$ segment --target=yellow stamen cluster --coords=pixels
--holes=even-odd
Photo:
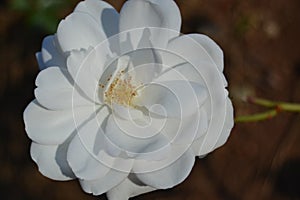
[[[137,96],[136,89],[136,87],[132,84],[132,80],[131,76],[125,76],[124,71],[123,69],[122,71],[118,72],[114,79],[104,93],[105,101],[108,105],[111,105],[112,103],[116,103],[123,106],[133,106],[132,101],[133,97]]]

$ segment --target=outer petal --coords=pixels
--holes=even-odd
[[[207,154],[207,153],[212,151],[222,131],[225,120],[226,110],[226,100],[227,94],[225,90],[224,77],[220,71],[217,66],[213,61],[211,57],[203,47],[192,37],[185,35],[177,38],[171,41],[168,46],[168,50],[173,53],[172,54],[180,56],[180,60],[185,59],[189,63],[193,65],[198,72],[202,77],[207,89],[210,98],[209,102],[211,103],[211,112],[207,112],[210,119],[210,123],[208,129],[208,133],[205,137],[203,142],[200,148],[203,154]],[[175,65],[179,62],[172,58],[172,60]],[[164,59],[166,60],[171,61],[168,59]]]
[[[66,142],[60,145],[42,145],[32,142],[30,151],[32,159],[36,162],[39,168],[39,171],[45,176],[52,179],[61,181],[74,179],[75,177],[66,160],[66,151],[68,147],[69,143],[67,140]]]
[[[113,158],[103,152],[103,148],[105,148],[105,142],[102,129],[103,125],[106,121],[109,114],[108,108],[102,107],[100,111],[96,111],[95,115],[92,115],[86,124],[77,127],[77,133],[72,141],[68,150],[67,159],[72,169],[77,177],[81,179],[88,180],[94,180],[102,178],[106,176],[112,168],[118,170],[126,172],[130,172],[132,165],[132,159],[125,160],[118,158]]]
[[[187,35],[192,38],[204,48],[213,61],[217,66],[221,73],[222,71],[223,73],[224,65],[224,58],[222,49],[210,38],[208,36],[201,34],[189,34],[191,35]]]
[[[198,112],[189,117],[187,117],[178,122],[180,125],[177,131],[174,131],[175,134],[177,132],[176,136],[172,136],[171,144],[172,143],[173,144],[191,146],[195,140],[202,136],[206,133],[208,125],[208,118],[206,113],[204,109],[200,108]],[[172,126],[176,127],[176,123]]]
[[[219,75],[223,82],[224,82],[224,86],[228,86],[226,80],[222,72],[224,67],[223,60],[223,53],[219,46],[212,40],[208,37],[204,35],[200,34],[190,34],[188,35],[184,35],[176,38],[170,41],[167,48],[170,51],[162,54],[163,64],[170,66],[175,66],[182,63],[184,59],[184,61],[194,65],[200,73],[201,73],[201,68],[198,68],[195,62],[190,61],[195,61],[205,63],[205,62],[210,63],[211,67],[215,67],[220,71]]]
[[[133,197],[146,193],[156,190],[157,189],[147,186],[143,186],[136,184],[129,179],[127,177],[124,181],[117,186],[108,191],[106,195],[109,200],[127,200],[132,197]]]
[[[91,115],[86,124],[77,127],[76,134],[74,138],[70,144],[70,146],[68,150],[67,159],[72,169],[77,177],[83,179],[93,180],[101,177],[108,173],[109,168],[102,164],[97,158],[98,153],[103,146],[103,139],[101,131],[101,125],[105,119],[109,114],[107,107],[102,107],[100,111]],[[77,120],[77,116],[75,116],[75,121]]]
[[[99,92],[100,87],[99,85],[99,81],[109,59],[108,59],[111,53],[106,43],[102,43],[97,49],[82,50],[78,51],[72,51],[69,56],[67,60],[67,67],[69,72],[75,83],[90,100],[97,103],[101,102],[101,98]]]
[[[92,193],[94,195],[100,195],[110,190],[121,183],[128,175],[128,173],[124,172],[116,171],[118,170],[111,169],[105,176],[99,179],[95,180],[79,180],[80,182],[80,184],[83,190],[88,193]]]
[[[41,70],[45,68],[53,66],[57,66],[62,68],[66,68],[66,60],[65,56],[57,43],[57,39],[55,35],[50,35],[46,37],[45,37],[42,43],[41,56],[42,62],[42,66],[40,66],[40,68]]]
[[[98,152],[95,152],[94,149],[97,145],[99,149],[103,148],[103,144],[101,144],[102,139],[96,136],[102,133],[99,133],[99,126],[96,119],[91,119],[83,126],[78,127],[78,132],[72,141],[68,150],[67,159],[70,166],[78,178],[86,180],[94,180],[100,178],[104,176],[111,170],[107,167],[97,159]],[[95,118],[95,116],[91,117]]]
[[[155,114],[164,115],[164,117],[181,119],[189,116],[196,112],[194,109],[201,106],[207,97],[207,93],[204,87],[199,84],[187,81],[183,81],[176,81],[154,82],[149,84],[144,87],[142,87],[140,93],[141,93],[140,98],[136,100],[136,103],[141,106],[145,106],[146,108],[150,110],[152,106],[157,104],[162,106],[166,113],[159,113],[158,111],[152,110]]]
[[[98,26],[102,27],[105,33],[107,38],[111,37],[119,32],[119,13],[109,4],[104,1],[100,0],[86,0],[81,2],[76,6],[76,7],[74,11],[77,12],[82,12],[87,13],[93,17],[98,23]]]
[[[178,60],[178,64],[173,66],[168,66],[167,63],[163,63],[163,67],[162,71],[154,81],[156,82],[173,81],[177,80],[194,82],[200,84],[204,87],[205,83],[199,71],[191,64],[182,59],[180,63],[179,62],[178,57],[179,56],[175,55],[174,60]],[[170,57],[170,61],[173,62],[173,59],[174,58]],[[163,55],[169,54],[170,53],[164,52]]]
[[[180,12],[176,4],[173,0],[163,0],[165,1],[157,0],[130,0],[125,3],[122,8],[120,14],[120,32],[126,31],[138,28],[143,28],[132,32],[129,33],[130,37],[129,39],[133,45],[134,50],[137,46],[143,33],[142,29],[147,27],[155,27],[165,29],[165,30],[151,29],[151,40],[155,48],[156,47],[165,47],[166,42],[170,39],[179,35],[181,24],[181,19]],[[166,30],[170,29],[170,31]]]
[[[108,145],[110,143],[111,148],[113,148],[112,145],[119,150],[127,153],[131,157],[153,157],[156,159],[154,155],[158,152],[164,151],[168,151],[169,147],[169,143],[165,136],[159,132],[161,131],[160,122],[156,124],[155,122],[148,124],[137,125],[135,121],[129,121],[121,119],[116,116],[111,115],[107,120],[107,124],[105,128],[105,135],[108,141]]]
[[[69,15],[66,19],[61,21],[58,27],[57,32],[57,38],[60,46],[63,52],[69,52],[73,50],[87,49],[91,46],[94,47],[101,42],[106,39],[106,37],[103,31],[97,22],[91,15],[84,13],[80,12],[76,12]]]
[[[46,68],[46,67],[43,61],[41,52],[37,52],[35,55],[38,63],[39,69],[42,70]]]
[[[224,144],[227,140],[229,136],[234,124],[233,109],[232,104],[229,98],[227,98],[226,113],[226,117],[223,129],[214,147],[214,149],[218,148]],[[201,146],[203,142],[204,138],[203,135],[202,137],[194,141],[192,147],[194,151],[197,156],[205,156],[206,154],[207,153],[203,154],[201,151]],[[207,137],[209,137],[208,133],[207,132]]]
[[[178,64],[183,62],[183,60],[187,61],[187,58],[197,58],[199,61],[204,62],[214,63],[221,73],[223,70],[223,53],[219,46],[212,40],[207,36],[200,34],[188,34],[186,35],[180,36],[170,41],[169,42],[166,53],[162,55],[164,63],[169,66],[174,66]]]
[[[135,168],[133,168],[134,172],[138,169],[143,169],[144,167],[145,173],[136,173],[137,178],[145,184],[158,189],[165,189],[173,187],[185,180],[190,173],[194,164],[195,157],[191,150],[188,150],[183,154],[174,162],[170,162],[170,160],[158,161],[139,161],[135,164]],[[145,170],[150,168],[153,167],[153,170],[148,172]],[[163,168],[160,168],[165,165],[167,165]],[[159,168],[155,168],[156,165]]]
[[[234,125],[233,107],[230,99],[228,98],[227,97],[227,102],[226,117],[225,122],[222,133],[221,133],[220,137],[215,146],[215,149],[223,145],[227,140]]]
[[[83,123],[88,117],[92,113],[90,108],[86,107],[82,107],[72,110],[68,110],[54,111],[48,110],[43,107],[34,99],[27,107],[24,112],[24,118],[25,128],[29,138],[31,138],[34,142],[42,144],[50,145],[54,145],[61,144],[75,131],[76,127],[74,122],[73,113],[81,113],[77,119],[78,124]]]
[[[161,65],[162,62],[161,57],[159,51],[155,50],[151,42],[147,36],[147,31],[144,31],[142,38],[143,41],[140,41],[140,42],[137,50],[132,51],[127,54],[130,58],[130,61],[133,66],[134,80],[140,83],[145,84],[146,84],[152,81],[161,71],[162,66]]]
[[[41,104],[49,109],[56,110],[63,110],[70,109],[77,106],[88,106],[86,105],[93,106],[92,102],[85,98],[75,86],[75,85],[70,82],[74,82],[73,81],[67,70],[64,68],[55,67],[51,67],[41,71],[37,77],[36,82],[35,96],[40,104]]]

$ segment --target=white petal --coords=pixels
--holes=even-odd
[[[113,158],[103,152],[104,147],[106,146],[103,133],[102,128],[106,122],[109,112],[108,108],[102,107],[100,111],[96,111],[95,115],[92,115],[87,123],[77,128],[77,133],[72,141],[68,150],[67,159],[73,171],[78,178],[86,180],[93,180],[101,178],[105,176],[109,172],[111,168],[122,171],[129,172],[132,166],[132,160],[125,160],[117,158]]]
[[[80,182],[80,184],[83,190],[88,193],[92,193],[94,195],[100,195],[110,190],[122,182],[128,175],[128,173],[122,172],[112,169],[105,175],[105,176],[99,179],[95,180],[79,180]]]
[[[181,63],[183,59],[194,66],[198,71],[201,75],[201,67],[199,68],[197,64],[200,62],[205,63],[205,62],[210,63],[211,66],[216,68],[219,72],[219,76],[222,80],[224,82],[224,86],[228,86],[226,80],[222,72],[224,67],[223,58],[223,53],[219,46],[211,40],[211,39],[204,35],[198,34],[191,34],[187,35],[184,35],[176,38],[169,42],[167,49],[170,51],[162,56],[163,64],[169,66],[173,66],[177,65]]]
[[[105,135],[107,139],[110,143],[110,145],[114,145],[114,148],[118,149],[127,153],[129,157],[151,157],[156,159],[156,155],[162,152],[169,151],[169,142],[161,132],[160,127],[160,123],[152,123],[144,125],[139,125],[134,121],[130,121],[124,120],[112,115],[108,119],[107,124],[105,130]]]
[[[191,64],[182,59],[181,63],[178,64],[174,66],[170,66],[166,65],[168,63],[163,63],[163,67],[161,71],[162,71],[154,81],[155,82],[173,81],[175,80],[188,81],[197,83],[203,85],[201,86],[205,86],[205,83],[200,73]],[[179,58],[176,54],[174,58],[170,57],[171,62]],[[164,58],[166,54],[170,54],[167,51],[162,54]]]
[[[143,117],[143,115],[142,111],[133,108],[127,107],[125,107],[121,105],[113,103],[111,107],[112,107],[113,113],[114,114],[115,114],[119,117],[125,120],[131,120],[129,121],[136,120]]]
[[[208,134],[205,135],[204,141],[200,148],[201,154],[206,154],[213,150],[216,143],[222,131],[225,120],[226,110],[226,99],[227,95],[225,90],[224,77],[220,71],[217,66],[213,61],[211,57],[203,47],[196,41],[188,35],[180,37],[173,40],[169,43],[168,50],[174,54],[178,54],[181,58],[185,59],[188,63],[192,64],[198,72],[202,77],[207,89],[210,98],[211,112],[208,112],[210,123],[208,129]]]
[[[227,140],[234,125],[233,107],[231,102],[229,98],[227,98],[227,102],[226,117],[224,126],[221,134],[220,137],[215,146],[215,149],[223,145]]]
[[[75,12],[70,14],[66,19],[61,21],[58,27],[57,32],[57,38],[60,46],[63,52],[69,52],[73,50],[87,49],[91,46],[94,47],[106,39],[106,37],[103,31],[97,22],[91,15],[81,12]]]
[[[59,45],[57,43],[57,39],[55,35],[51,35],[46,37],[45,37],[42,43],[42,47],[41,52],[43,62],[45,67],[56,66],[63,68],[66,68],[66,59],[63,53],[60,49]]]
[[[42,145],[32,142],[30,152],[32,158],[37,164],[40,172],[45,176],[52,179],[61,181],[74,179],[75,177],[67,162],[66,157],[66,153],[69,143],[67,140],[66,142],[60,145]]]
[[[80,124],[93,112],[87,107],[82,107],[68,110],[54,111],[48,110],[43,107],[34,99],[27,107],[24,112],[23,116],[25,125],[25,129],[27,133],[29,138],[31,138],[34,142],[42,144],[53,145],[61,144],[76,130],[76,126],[74,122],[73,113],[81,113],[77,119],[78,124]]]
[[[64,110],[73,108],[75,106],[82,106],[87,105],[92,106],[92,102],[85,98],[71,82],[73,81],[67,70],[64,68],[54,67],[50,67],[40,72],[37,77],[36,82],[35,96],[40,104],[49,109],[56,110]]]
[[[42,70],[48,67],[57,66],[61,68],[66,68],[66,59],[63,53],[60,49],[59,45],[57,43],[57,39],[55,35],[50,35],[46,37],[45,37],[42,43],[42,47],[41,52],[36,53],[36,57],[39,65],[40,70]]]
[[[181,145],[188,147],[192,145],[194,141],[206,133],[208,126],[208,117],[206,111],[202,108],[197,108],[192,116],[185,117],[181,119],[175,118],[157,118],[152,116],[151,120],[153,121],[156,127],[160,127],[161,133],[167,138],[171,145]],[[165,155],[160,157],[160,159],[155,159],[158,160],[165,159],[169,155]],[[154,160],[154,158],[149,158],[145,157],[144,159]],[[168,152],[161,152],[165,154]],[[143,133],[143,134],[147,131],[144,131]]]
[[[201,34],[190,34],[189,37],[191,37],[193,39],[203,47],[221,72],[223,72],[224,66],[224,57],[222,49],[210,38],[208,36]]]
[[[43,61],[41,52],[37,52],[35,55],[36,58],[38,63],[39,69],[42,70],[46,68],[46,67]]]
[[[67,66],[68,70],[72,77],[74,81],[79,88],[81,88],[82,92],[86,94],[89,99],[97,103],[101,102],[101,94],[99,94],[99,81],[104,70],[105,69],[107,60],[109,55],[111,55],[107,45],[103,43],[95,49],[97,50],[93,49],[76,51],[72,51],[69,56],[67,60]]]
[[[149,109],[154,105],[160,105],[164,108],[166,112],[164,117],[173,118],[177,118],[181,119],[185,117],[189,116],[196,112],[195,108],[199,108],[203,103],[207,97],[207,93],[204,87],[196,83],[187,81],[183,81],[179,80],[180,81],[172,81],[158,82],[154,81],[154,82],[141,88],[139,92],[141,97],[136,100],[137,105],[144,106]]]
[[[223,129],[217,141],[214,142],[214,146],[213,150],[223,145],[227,140],[230,134],[232,128],[234,124],[233,109],[232,104],[229,98],[227,98],[226,113],[226,117]],[[195,140],[192,146],[192,147],[194,151],[197,156],[204,156],[210,152],[204,153],[201,150],[201,146],[203,145],[205,136],[208,137],[210,137],[209,132],[207,134],[200,137],[199,139]]]
[[[152,81],[161,71],[162,66],[161,65],[162,61],[159,52],[155,50],[149,40],[146,39],[147,43],[148,44],[142,44],[135,50],[126,54],[130,57],[130,61],[133,66],[133,79],[139,83],[142,84],[146,84]]]
[[[103,139],[101,129],[101,125],[105,119],[109,115],[108,108],[102,107],[98,114],[92,114],[86,123],[81,126],[77,126],[77,132],[68,149],[67,159],[73,171],[78,178],[90,180],[96,179],[102,177],[109,172],[109,168],[104,165],[97,159],[97,155],[99,151],[103,148]]]
[[[99,133],[99,126],[96,119],[96,116],[92,116],[90,120],[85,124],[77,129],[78,132],[70,144],[68,151],[67,158],[68,162],[74,173],[78,178],[88,180],[92,180],[100,178],[104,176],[111,170],[98,160],[97,157],[98,152],[95,152],[95,148],[97,145],[99,149],[103,148],[103,144],[101,144],[102,139],[101,137],[101,133]]]
[[[142,168],[146,169],[150,166],[155,167],[150,171],[142,173],[136,173],[137,178],[145,184],[158,189],[164,189],[171,188],[175,186],[185,180],[190,173],[194,164],[195,158],[194,154],[189,150],[184,153],[174,162],[170,162],[170,160],[164,161],[140,161],[136,162],[136,166],[137,164],[139,169],[143,169]],[[135,171],[138,168],[133,168],[135,173]]]
[[[102,27],[105,33],[107,38],[111,37],[119,32],[119,14],[111,5],[104,1],[96,0],[87,0],[80,2],[76,7],[74,11],[77,12],[82,12],[90,14],[98,23],[98,26]]]
[[[214,63],[217,68],[221,73],[224,66],[223,61],[223,53],[219,46],[215,43],[208,37],[204,35],[200,34],[189,34],[187,35],[183,35],[173,39],[169,42],[168,47],[168,51],[163,57],[164,65],[165,63],[169,66],[174,66],[180,63],[184,60],[188,61],[188,59],[196,59],[202,62],[209,62]],[[176,60],[176,56],[179,61]]]
[[[200,110],[191,116],[183,119],[181,121],[180,128],[175,136],[173,136],[171,143],[173,144],[177,144],[182,145],[191,146],[195,140],[196,140],[200,137],[205,133],[206,133],[208,126],[208,118],[206,113],[204,109],[200,109]]]
[[[127,200],[132,197],[133,197],[146,193],[156,190],[157,189],[147,186],[143,186],[136,184],[129,179],[127,177],[124,181],[117,186],[108,191],[106,195],[109,200]]]
[[[125,3],[122,8],[120,14],[120,32],[126,31],[138,28],[155,27],[162,29],[151,29],[151,41],[155,47],[165,47],[166,42],[170,39],[179,35],[181,24],[181,19],[180,12],[176,4],[173,0],[163,0],[165,1],[157,0],[130,0]],[[136,48],[139,42],[143,33],[143,29],[139,29],[129,33],[130,37],[129,39],[133,45],[133,49],[137,49]]]

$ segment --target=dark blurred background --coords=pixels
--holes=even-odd
[[[236,116],[263,111],[259,108],[241,101],[243,96],[249,95],[283,101],[300,102],[300,21],[300,0],[176,0],[182,12],[183,22],[182,33],[203,33],[208,35],[212,38],[223,48],[225,55],[225,71],[229,84],[229,91],[234,104]],[[54,33],[59,20],[72,11],[78,0],[7,0],[0,3],[0,101],[2,106],[0,116],[0,199],[74,199],[107,199],[103,194],[100,198],[83,193],[77,181],[65,182],[56,182],[42,176],[38,171],[36,166],[29,156],[29,149],[30,141],[25,134],[22,113],[26,106],[33,98],[34,83],[38,70],[35,54],[40,48],[42,40],[46,35]],[[134,199],[192,199],[267,200],[300,199],[300,114],[281,113],[278,117],[262,122],[242,124],[236,124],[226,145],[215,151],[203,159],[198,159],[189,177],[180,185],[170,190],[153,192]],[[124,1],[116,0],[107,0],[119,10]]]

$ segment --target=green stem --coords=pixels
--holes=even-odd
[[[274,117],[278,114],[278,111],[275,109],[274,109],[264,112],[256,114],[243,116],[236,117],[235,120],[236,123],[243,122],[253,122],[262,121],[270,119]]]
[[[250,98],[247,100],[251,103],[262,106],[271,108],[275,108],[279,110],[291,112],[300,112],[300,104],[295,103],[281,102],[272,101],[264,99],[258,98]]]
[[[296,112],[300,113],[300,104],[294,103],[282,102],[278,102],[260,98],[254,98],[250,97],[247,101],[253,104],[265,107],[270,108],[270,110],[264,112],[251,115],[241,116],[235,118],[235,121],[236,123],[241,122],[255,122],[260,121],[267,120],[274,117],[278,115],[278,113],[282,111],[291,112]]]

